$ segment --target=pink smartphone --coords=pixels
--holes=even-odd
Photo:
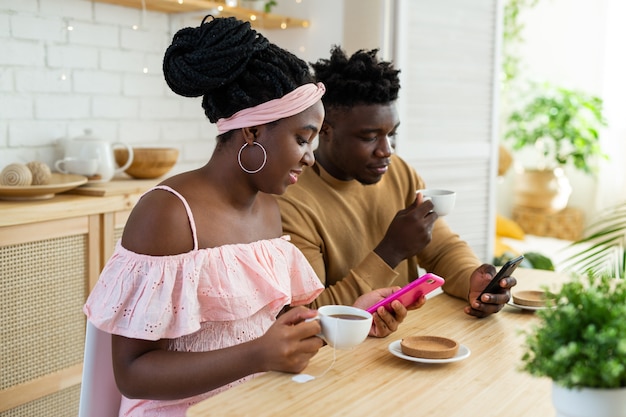
[[[391,302],[398,299],[404,306],[407,306],[414,303],[422,296],[427,294],[443,285],[445,281],[443,278],[431,273],[426,273],[399,290],[377,303],[367,309],[368,312],[373,313],[381,306],[384,306],[388,311],[392,311]]]

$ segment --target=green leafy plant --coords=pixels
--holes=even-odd
[[[626,281],[612,278],[607,275],[591,273],[583,276],[575,276],[572,281],[565,283],[559,291],[551,294],[555,299],[556,307],[538,311],[540,322],[526,333],[522,369],[535,376],[551,378],[554,382],[566,388],[615,388],[626,387],[626,305]]]
[[[508,116],[505,140],[511,141],[514,150],[530,147],[538,149],[542,160],[540,164],[542,169],[551,169],[570,164],[577,169],[589,174],[594,173],[596,168],[594,162],[598,158],[609,158],[601,150],[598,131],[607,124],[602,112],[603,100],[599,97],[581,92],[547,84],[532,86],[529,100],[520,108],[514,111]]]
[[[576,241],[565,249],[571,254],[563,261],[564,268],[569,271],[604,273],[617,278],[626,278],[626,201],[608,208],[597,215],[594,220],[585,230],[584,237]]]
[[[524,40],[522,34],[524,26],[519,17],[522,12],[536,6],[539,0],[507,0],[504,5],[503,12],[503,42],[502,65],[502,80],[505,84],[515,79],[519,73],[521,60],[518,54],[517,48],[522,44]]]
[[[264,9],[265,13],[271,13],[272,8],[275,6],[277,6],[277,2],[274,0],[269,0],[271,1],[266,1],[264,5]]]
[[[524,259],[518,266],[533,269],[547,270],[554,271],[555,269],[553,262],[549,257],[537,252],[527,252],[523,253]],[[506,251],[499,256],[493,258],[493,265],[498,266],[503,266],[508,261],[518,256],[518,254]]]

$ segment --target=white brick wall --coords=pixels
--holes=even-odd
[[[23,67],[40,67],[44,65],[44,49],[43,45],[30,41],[3,38],[0,44],[0,65],[5,66],[5,65]]]
[[[4,121],[0,121],[0,147],[5,148],[7,147],[8,140],[7,135],[7,125]]]
[[[199,100],[180,97],[171,92],[164,81],[161,68],[163,54],[175,30],[183,26],[199,24],[198,16],[177,17],[174,27],[172,15],[82,0],[0,0],[0,168],[10,163],[42,160],[52,166],[55,160],[63,155],[58,144],[64,139],[80,136],[88,127],[97,136],[112,142],[121,141],[133,145],[164,145],[178,147],[181,151],[179,162],[172,172],[198,167],[208,160],[215,144],[216,128],[206,120]]]
[[[178,147],[181,151],[178,163],[172,173],[200,167],[209,159],[215,145],[216,127],[206,119],[199,99],[179,97],[169,90],[162,76],[162,57],[174,33],[182,27],[199,25],[203,12],[174,14],[145,11],[86,0],[0,0],[0,168],[12,162],[26,162],[37,159],[52,165],[62,154],[58,144],[64,139],[79,136],[88,128],[97,136],[111,142],[120,141],[133,145],[165,145]],[[331,45],[341,43],[343,17],[336,0],[308,0],[298,3],[284,0],[276,9],[277,13],[312,19],[313,25],[307,29],[273,30],[261,31],[272,41],[290,50],[309,62],[328,54]],[[328,9],[335,9],[335,13],[328,15]]]

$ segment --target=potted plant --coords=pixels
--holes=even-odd
[[[514,151],[530,148],[538,154],[536,169],[524,170],[528,178],[522,178],[517,204],[539,208],[550,208],[554,211],[564,208],[567,204],[571,188],[563,172],[563,167],[570,166],[587,174],[595,173],[598,158],[608,158],[602,151],[599,139],[599,130],[607,125],[602,112],[603,102],[601,98],[583,92],[547,84],[531,85],[529,97],[521,106],[510,113],[506,120],[505,140],[511,143]],[[543,182],[549,183],[545,191],[539,191]],[[563,189],[563,194],[557,194],[558,189]]]
[[[595,172],[595,159],[607,157],[602,151],[599,140],[599,130],[607,124],[602,113],[603,100],[599,97],[581,92],[547,84],[533,88],[530,99],[521,107],[510,114],[507,122],[508,128],[505,134],[505,139],[511,141],[514,150],[530,147],[538,150],[540,155],[539,167],[549,169],[571,165],[577,169],[589,174]]]
[[[559,416],[626,417],[626,319],[626,280],[612,278],[608,275],[591,272],[583,276],[576,276],[549,297],[554,304],[554,308],[548,308],[537,312],[540,322],[526,333],[522,369],[535,376],[550,378],[553,382],[552,400]]]

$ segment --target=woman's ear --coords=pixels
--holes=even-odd
[[[257,126],[253,126],[251,127],[247,127],[241,128],[241,131],[244,139],[250,146],[257,139],[258,135],[258,128]]]

